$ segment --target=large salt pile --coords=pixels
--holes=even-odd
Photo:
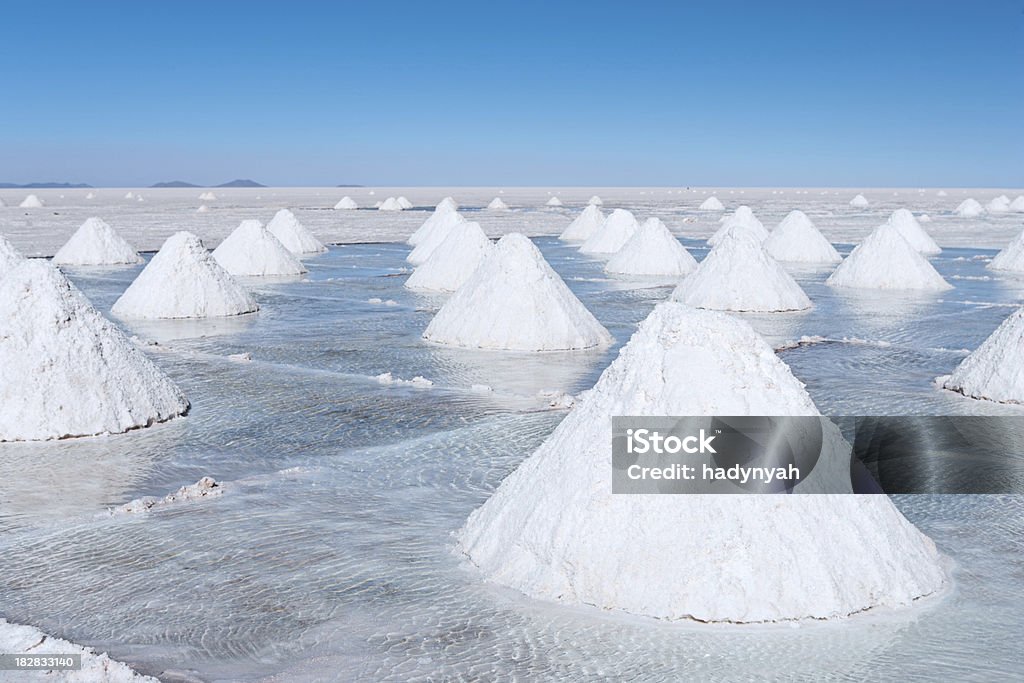
[[[34,194],[28,194],[24,199],[19,205],[20,208],[42,208],[44,205],[42,201]]]
[[[493,249],[493,245],[477,222],[464,222],[454,226],[425,262],[416,268],[405,284],[406,288],[433,291],[454,292],[468,280],[485,256]]]
[[[609,273],[659,276],[663,275],[677,277],[688,275],[698,267],[695,260],[658,217],[651,217],[645,221],[625,244],[607,263],[604,270]]]
[[[756,237],[760,242],[764,242],[769,236],[768,231],[749,206],[741,205],[730,215],[723,218],[721,226],[715,234],[706,241],[712,246],[717,245],[724,235],[731,231],[736,227],[746,230]]]
[[[826,284],[837,287],[942,291],[952,288],[935,269],[901,234],[894,224],[886,223],[877,228],[841,263],[827,280]]]
[[[588,205],[597,206],[603,206],[603,201],[601,197],[597,195],[593,195],[588,201]]]
[[[911,245],[920,253],[927,255],[932,255],[940,253],[941,249],[930,236],[921,226],[917,218],[907,209],[903,208],[894,211],[888,220]]]
[[[412,246],[417,246],[436,230],[445,230],[452,224],[465,220],[458,213],[453,199],[447,198],[441,201],[432,213],[417,230],[412,233],[406,243]]]
[[[84,222],[61,249],[57,251],[52,260],[57,265],[118,265],[143,263],[142,259],[131,245],[113,230],[111,226],[98,217],[91,217]]]
[[[158,679],[135,672],[127,664],[111,659],[107,653],[94,650],[45,633],[34,627],[9,623],[0,617],[0,651],[7,653],[21,653],[30,657],[47,658],[65,657],[69,655],[80,655],[80,668],[71,670],[37,670],[35,674],[26,672],[25,678],[3,676],[2,680],[43,681],[50,683],[159,683]]]
[[[968,198],[959,204],[954,211],[954,213],[962,217],[978,217],[984,213],[984,209],[978,201],[972,198]]]
[[[619,251],[634,234],[639,226],[633,214],[626,209],[615,209],[604,221],[599,229],[583,242],[579,250],[581,253],[598,254],[613,254]]]
[[[724,211],[725,208],[721,201],[714,196],[711,196],[702,202],[698,208],[703,211]]]
[[[1010,211],[1011,202],[1006,195],[1002,195],[995,198],[986,204],[986,210],[990,213],[1005,213]]]
[[[584,242],[599,231],[604,223],[605,217],[598,205],[590,204],[582,210],[559,236],[559,240]]]
[[[294,214],[288,209],[280,209],[267,225],[267,230],[276,237],[285,248],[293,254],[306,255],[327,252],[327,247],[314,236],[302,225]]]
[[[1024,195],[1019,196],[1010,203],[1009,208],[1010,211],[1020,213],[1024,213]]]
[[[240,224],[212,253],[213,258],[230,274],[236,276],[285,276],[298,275],[308,271],[302,264],[263,224],[256,220],[243,220]]]
[[[339,210],[353,210],[358,209],[358,205],[350,196],[345,196],[334,205],[334,209]]]
[[[610,344],[613,340],[610,334],[583,305],[546,261],[535,245],[523,235],[513,232],[500,240],[468,279],[439,310],[423,334],[425,340],[462,347],[523,351],[548,351],[582,349]]]
[[[967,356],[954,371],[952,375],[943,379],[943,387],[970,397],[1006,403],[1024,403],[1024,309],[1019,309],[1010,316],[974,351]]]
[[[552,196],[546,203],[547,206],[552,207],[559,207],[563,205],[562,201],[556,196]]]
[[[0,276],[0,365],[4,376],[0,388],[0,441],[42,440],[120,432],[168,420],[185,412],[189,405],[181,392],[116,326],[102,316],[57,268],[44,261],[22,259]]]
[[[259,307],[246,290],[213,258],[196,235],[188,232],[178,232],[167,239],[159,251],[111,308],[111,313],[125,318],[164,319],[218,317],[232,316],[256,311]]]
[[[403,210],[407,210],[413,208],[412,202],[404,196],[400,196],[395,200],[398,204]]]
[[[0,235],[0,276],[3,276],[8,270],[21,261],[23,257],[3,235]]]
[[[596,383],[541,446],[507,478],[457,534],[457,547],[491,580],[537,598],[670,620],[690,619],[706,622],[767,622],[840,618],[877,607],[902,607],[942,589],[948,581],[934,543],[907,521],[885,496],[825,495],[612,495],[611,418],[617,415],[818,415],[818,411],[801,384],[761,337],[746,323],[728,315],[695,310],[670,301],[656,307]],[[825,433],[834,451],[843,452],[837,429]]]
[[[486,207],[490,210],[506,210],[510,207],[499,197],[495,197]]]
[[[772,258],[780,261],[804,263],[837,263],[841,261],[841,256],[817,228],[813,222],[803,211],[793,210],[781,221],[764,242],[764,248]]]
[[[771,257],[753,233],[742,226],[736,226],[724,235],[695,271],[681,282],[672,293],[671,298],[693,307],[726,311],[777,312],[803,310],[811,307],[811,301],[796,282],[777,261]]]
[[[851,207],[860,208],[865,208],[869,206],[869,202],[863,194],[857,194],[849,203]]]
[[[446,240],[454,227],[466,221],[456,210],[446,209],[439,216],[437,210],[420,228],[417,233],[426,228],[426,230],[414,248],[406,258],[406,261],[414,265],[419,265],[426,262],[437,247]]]
[[[395,197],[388,197],[377,208],[381,211],[402,211],[403,207],[402,206]]]
[[[1021,273],[1024,273],[1024,232],[1021,232],[1010,244],[996,255],[987,267],[990,269]]]

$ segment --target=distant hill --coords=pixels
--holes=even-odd
[[[340,185],[336,185],[336,187],[341,188],[358,188],[365,187],[364,185],[354,184],[338,184]]]
[[[266,186],[249,179],[237,179],[229,182],[218,185],[215,187],[222,188],[262,188]]]
[[[152,188],[197,188],[201,186],[183,181],[177,180],[175,181],[158,182],[150,186]]]
[[[63,182],[34,182],[25,184],[5,183],[0,183],[0,188],[9,189],[69,189],[92,188],[91,185],[80,183],[75,184]]]

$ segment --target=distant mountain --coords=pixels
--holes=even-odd
[[[262,188],[266,186],[249,179],[237,179],[215,186],[218,188]]]
[[[177,180],[175,181],[158,182],[150,186],[152,188],[197,188],[202,186],[183,181]]]
[[[220,188],[261,188],[266,186],[249,179],[237,179],[229,182],[213,186],[206,186],[195,184],[180,180],[159,182],[150,186],[152,188],[207,188],[211,187]]]
[[[354,184],[338,184],[340,185],[336,185],[336,187],[341,188],[358,188],[365,187],[364,185]]]
[[[91,185],[80,183],[75,184],[63,182],[34,182],[25,184],[5,183],[0,183],[0,188],[9,189],[69,189],[92,188]]]

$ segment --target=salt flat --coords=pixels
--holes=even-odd
[[[445,196],[454,196],[469,220],[477,220],[491,237],[516,231],[531,235],[558,235],[595,193],[603,199],[605,212],[618,207],[632,210],[640,221],[655,214],[676,234],[705,238],[716,232],[721,214],[696,209],[708,196],[717,196],[729,211],[748,203],[770,230],[793,208],[805,211],[831,242],[850,243],[859,241],[899,207],[930,215],[934,220],[925,226],[940,245],[1001,248],[1022,228],[1022,213],[988,214],[971,219],[952,214],[962,200],[971,196],[984,204],[1004,193],[1012,198],[1024,193],[1022,189],[946,189],[947,196],[938,196],[936,189],[887,188],[883,189],[755,188],[506,188],[383,187],[379,188],[269,188],[215,189],[216,200],[199,200],[202,189],[107,188],[91,190],[0,190],[6,208],[0,208],[0,230],[26,255],[51,256],[89,216],[100,216],[140,250],[154,250],[175,231],[188,230],[203,238],[212,249],[244,219],[255,218],[267,223],[279,208],[291,208],[305,226],[325,242],[338,243],[402,241],[425,220],[426,212]],[[365,208],[345,212],[331,208],[347,194],[363,208],[393,196],[407,196],[415,208],[409,211],[386,212]],[[16,205],[31,191],[46,203],[43,209],[21,209]],[[871,204],[862,210],[848,204],[857,191],[863,192]],[[484,209],[494,197],[501,197],[512,209],[493,211]],[[544,206],[551,196],[562,198],[563,207]],[[198,206],[206,204],[210,212],[196,213]]]
[[[49,255],[90,215],[100,215],[135,246],[151,251],[178,229],[195,231],[213,247],[246,217],[266,221],[285,205],[324,242],[377,242],[339,246],[305,261],[309,274],[283,281],[246,280],[261,308],[258,314],[217,320],[116,322],[140,339],[146,354],[180,386],[193,405],[188,416],[124,435],[0,446],[0,611],[7,619],[106,651],[143,672],[171,680],[264,680],[482,678],[756,678],[784,662],[793,680],[885,680],[896,670],[906,680],[1024,673],[1018,655],[1024,594],[1018,571],[1024,527],[1024,501],[1018,496],[907,496],[895,503],[953,562],[954,592],[914,609],[789,628],[683,625],[539,602],[486,582],[453,554],[453,533],[564,417],[559,397],[588,389],[655,304],[668,298],[674,283],[607,275],[603,263],[554,238],[594,193],[603,197],[605,211],[619,206],[661,217],[699,261],[721,215],[694,208],[713,192],[730,208],[748,202],[769,229],[792,208],[803,209],[844,254],[899,206],[934,217],[925,227],[945,250],[930,262],[955,289],[936,293],[845,291],[825,285],[829,267],[790,270],[815,307],[798,313],[740,314],[776,348],[825,414],[1023,414],[1023,407],[968,399],[935,386],[1024,299],[1024,279],[984,267],[1023,226],[1020,213],[963,219],[950,213],[966,195],[986,202],[1005,191],[862,190],[872,204],[865,210],[848,206],[855,191],[775,190],[581,189],[409,188],[217,190],[209,213],[196,214],[199,190],[136,190],[146,201],[123,200],[126,190],[62,191],[38,191],[45,209],[15,209],[20,193],[2,189],[1,231],[28,254]],[[405,289],[407,238],[437,201],[450,193],[489,234],[528,231],[552,267],[615,339],[613,347],[568,353],[497,353],[426,345],[419,336],[447,297]],[[109,515],[105,510],[143,496],[163,496],[206,475],[227,483],[223,495],[134,515]],[[106,316],[141,266],[109,270],[65,269],[74,282]],[[361,204],[403,194],[422,209],[394,213],[329,209],[347,193]],[[513,207],[507,212],[478,210],[496,195]],[[382,373],[404,380],[424,376],[432,386],[380,381]],[[546,208],[550,189],[566,206]]]

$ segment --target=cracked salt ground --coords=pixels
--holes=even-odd
[[[541,391],[576,393],[590,386],[615,352],[524,355],[458,351],[423,345],[418,335],[442,300],[405,291],[400,277],[407,246],[350,245],[306,261],[308,282],[252,284],[262,311],[224,326],[171,323],[131,324],[131,332],[162,343],[147,351],[194,403],[188,417],[126,435],[37,444],[5,444],[0,455],[0,611],[8,618],[105,651],[145,672],[173,680],[176,670],[208,680],[314,680],[319,676],[371,679],[613,677],[629,680],[762,677],[769,667],[785,666],[795,680],[820,680],[825,671],[851,680],[976,675],[1018,673],[1024,588],[1019,567],[1024,531],[1024,501],[1020,497],[914,496],[896,500],[902,511],[956,562],[954,592],[913,610],[795,628],[676,625],[544,604],[484,583],[452,553],[451,534],[562,418],[536,395]],[[793,271],[816,307],[802,314],[743,315],[776,346],[805,335],[891,344],[821,343],[781,352],[824,413],[1021,413],[1024,408],[969,400],[935,388],[931,380],[960,362],[953,350],[976,347],[1020,299],[1020,280],[956,280],[957,290],[927,297],[852,296],[823,285],[828,269]],[[670,286],[628,290],[629,282],[603,275],[602,264],[549,237],[536,240],[557,272],[621,344]],[[207,474],[230,485],[221,496],[154,509],[143,516],[97,514],[146,494],[161,497]],[[77,285],[105,312],[138,270],[71,274]],[[944,277],[983,275],[986,251],[949,249],[933,262]],[[430,388],[379,385],[373,377],[387,371],[405,379],[420,375],[436,383]],[[707,253],[696,240],[684,243],[699,260]],[[367,303],[372,297],[399,303],[394,308]],[[236,353],[251,353],[252,363],[231,362]],[[494,392],[472,391],[473,384],[487,384]]]

